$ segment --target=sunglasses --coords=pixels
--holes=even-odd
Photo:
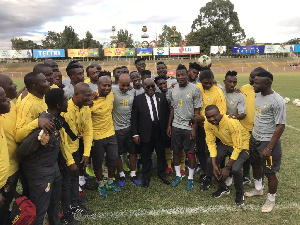
[[[155,87],[155,85],[147,85],[146,88],[147,89],[149,90],[150,88],[154,89]]]

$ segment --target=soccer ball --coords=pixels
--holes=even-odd
[[[212,62],[210,57],[206,55],[203,55],[199,57],[198,60],[199,63],[201,67],[208,67]]]

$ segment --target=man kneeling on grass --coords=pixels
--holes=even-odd
[[[243,181],[242,170],[243,164],[249,157],[249,144],[250,134],[242,126],[238,120],[230,118],[227,116],[221,114],[217,106],[213,105],[208,105],[205,110],[205,115],[207,119],[205,122],[204,127],[206,134],[206,140],[210,156],[207,161],[207,168],[206,175],[211,177],[214,175],[219,187],[217,191],[212,194],[213,197],[218,198],[225,194],[229,194],[230,191],[226,185],[225,182],[230,172],[233,174],[234,184],[236,191],[236,199],[235,201],[237,205],[244,205],[244,199]],[[220,170],[219,165],[228,155],[230,158],[224,168]],[[220,141],[216,142],[217,137]]]

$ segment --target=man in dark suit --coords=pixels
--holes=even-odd
[[[171,183],[166,179],[166,164],[164,146],[164,142],[166,139],[166,133],[168,121],[169,109],[168,102],[164,94],[155,92],[155,85],[152,79],[148,78],[143,81],[143,87],[146,93],[136,96],[133,103],[132,115],[131,115],[133,138],[134,143],[141,146],[142,160],[142,169],[143,185],[145,188],[149,187],[150,182],[151,170],[151,157],[155,147],[157,158],[157,171],[158,177],[167,185]]]

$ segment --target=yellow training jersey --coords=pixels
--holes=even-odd
[[[6,137],[2,127],[1,121],[0,123],[0,189],[6,184],[8,176],[9,170],[9,157],[7,145]]]
[[[84,80],[84,83],[89,83],[90,82],[90,78],[88,78]]]
[[[83,134],[84,150],[83,156],[89,157],[93,139],[93,132],[90,107],[84,105],[81,109],[76,105],[74,103],[71,98],[68,103],[68,111],[61,114],[69,125],[74,134]],[[79,146],[79,140],[72,141],[62,127],[61,134],[61,150],[67,162],[68,166],[75,163],[72,154],[78,150]]]
[[[247,131],[252,131],[252,129],[254,124],[255,110],[255,94],[253,86],[249,84],[248,84],[241,86],[240,90],[244,96],[245,97],[246,105],[246,117],[242,120],[239,122],[241,123],[243,127],[245,127]]]
[[[114,98],[112,90],[106,97],[100,97],[96,100],[95,100],[93,105],[91,109],[92,115],[93,126],[94,136],[94,140],[98,140],[103,139],[107,137],[109,137],[115,134],[113,123],[112,114],[112,113]]]
[[[201,83],[197,83],[197,85],[199,88],[202,95],[203,105],[203,106],[201,109],[200,113],[204,118],[205,116],[205,108],[209,105],[216,105],[219,109],[220,113],[225,115],[227,109],[225,96],[221,89],[215,85],[214,85],[208,90],[204,90],[202,85]]]
[[[9,168],[8,177],[12,175],[16,172],[17,172],[19,168],[19,164],[17,158],[16,152],[15,151],[18,145],[17,144],[15,140],[15,135],[16,115],[16,108],[15,104],[11,101],[11,108],[9,113],[4,114],[0,115],[0,122],[4,131],[4,133],[6,137],[8,151],[9,157]]]
[[[249,150],[249,143],[250,135],[248,131],[242,126],[238,120],[230,118],[229,119],[227,115],[223,115],[223,117],[220,122],[218,126],[210,124],[207,120],[204,124],[204,128],[206,133],[206,142],[210,153],[210,157],[217,157],[216,138],[220,139],[222,143],[228,146],[233,147],[233,151],[230,159],[236,160],[243,148]]]
[[[16,134],[15,138],[17,143],[21,143],[35,128],[38,128],[38,118],[41,113],[47,110],[47,106],[45,102],[44,98],[41,99],[35,96],[30,93],[28,93],[28,95],[23,99],[21,101],[16,107],[17,114],[16,125]]]

